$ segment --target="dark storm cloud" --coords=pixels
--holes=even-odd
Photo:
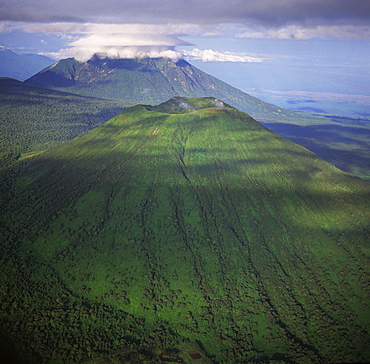
[[[186,23],[205,24],[228,23],[241,23],[249,25],[253,23],[268,26],[278,27],[293,24],[298,24],[307,26],[337,24],[365,23],[369,21],[370,13],[370,1],[366,0],[230,0],[167,0],[106,0],[102,1],[82,0],[66,0],[62,1],[48,0],[1,0],[0,7],[0,21],[44,22],[137,23],[157,23],[161,22],[170,23]]]

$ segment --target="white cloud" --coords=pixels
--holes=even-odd
[[[147,46],[139,47],[131,46],[102,47],[96,46],[85,48],[81,47],[69,48],[64,48],[57,52],[45,52],[39,54],[45,55],[54,59],[63,59],[73,57],[79,61],[84,62],[90,59],[95,54],[103,58],[140,58],[145,57],[156,58],[163,57],[170,58],[174,60],[178,60],[182,57],[182,53],[168,48],[170,47]]]
[[[179,45],[185,45],[189,44],[172,35],[160,34],[153,34],[147,33],[148,29],[135,29],[135,27],[129,27],[130,32],[123,32],[121,26],[116,26],[110,28],[98,26],[103,31],[96,33],[97,29],[91,29],[95,34],[89,34],[69,44],[72,48],[70,52],[75,58],[83,61],[89,59],[92,55],[97,53],[102,56],[113,58],[158,57],[168,57],[177,59],[181,57],[181,53],[175,51],[175,47]],[[120,33],[111,33],[111,32],[120,30]],[[136,30],[140,30],[140,33],[135,33]]]
[[[237,37],[242,38],[263,38],[286,39],[293,39],[302,40],[314,38],[344,39],[357,40],[370,40],[370,28],[366,26],[344,25],[327,25],[329,26],[320,25],[312,27],[308,27],[300,25],[291,25],[283,27],[277,29],[273,28],[247,28],[241,33],[237,34]]]
[[[9,26],[9,22],[5,21],[0,21],[0,32],[2,32],[6,31]]]
[[[154,35],[139,33],[141,34],[121,34],[104,33],[102,34],[94,34],[83,37],[71,43],[70,42],[70,46],[76,47],[89,48],[100,47],[107,48],[111,47],[144,46],[172,46],[183,45],[187,42],[183,42],[175,37],[171,36],[158,34]]]
[[[162,34],[175,36],[186,35],[195,36],[200,35],[217,34],[219,33],[214,33],[218,26],[212,25],[204,25],[188,23],[176,24],[127,23],[85,23],[65,22],[43,23],[3,22],[0,21],[0,29],[5,31],[22,30],[31,33],[44,33],[63,34],[67,33],[78,34],[149,34],[153,35],[157,34],[161,35]]]
[[[200,60],[204,62],[214,61],[219,62],[262,62],[265,60],[262,58],[251,56],[245,53],[225,52],[220,52],[212,50],[213,49],[202,50],[195,48],[189,51],[183,51],[184,58],[191,60]]]
[[[86,61],[93,55],[97,53],[102,56],[111,58],[160,57],[168,57],[174,59],[178,59],[182,56],[180,52],[175,51],[176,46],[191,45],[187,42],[183,41],[176,36],[176,34],[190,32],[190,25],[178,25],[136,24],[85,24],[65,23],[42,24],[29,24],[17,25],[25,31],[33,33],[51,33],[58,34],[64,41],[67,46],[57,52],[43,53],[48,56],[57,59],[69,57],[74,57],[81,61]],[[195,26],[196,30],[192,29],[191,33],[199,32],[200,28]]]

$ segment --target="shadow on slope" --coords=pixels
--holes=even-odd
[[[138,106],[122,113],[106,124],[28,162],[19,173],[13,185],[14,196],[3,206],[2,225],[3,301],[4,313],[1,324],[15,340],[20,332],[46,361],[54,359],[77,362],[128,347],[150,351],[177,348],[186,341],[198,341],[214,362],[283,359],[287,362],[364,361],[370,357],[368,303],[370,207],[369,184],[340,171],[303,148],[266,129],[245,114],[226,108],[211,108],[183,114],[166,114]]]
[[[370,130],[367,125],[362,123],[358,126],[346,126],[329,124],[319,125],[309,125],[303,126],[280,123],[261,123],[270,129],[299,144],[307,148],[328,162],[336,166],[345,172],[360,176],[369,179],[370,177]]]

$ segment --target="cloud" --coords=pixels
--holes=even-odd
[[[368,23],[370,11],[370,2],[366,0],[231,0],[213,0],[210,4],[209,0],[172,0],[165,3],[161,0],[106,0],[102,1],[90,0],[68,0],[60,1],[40,0],[36,1],[22,0],[2,0],[0,7],[0,20],[12,21],[52,23],[59,22],[90,23],[133,23],[182,24],[189,23],[202,24],[235,23],[245,24],[249,23],[280,27],[291,24],[311,25],[336,24],[345,24]]]
[[[184,58],[191,60],[200,60],[206,62],[212,61],[223,62],[262,62],[264,59],[257,57],[250,56],[245,53],[225,52],[220,52],[209,49],[205,50],[202,50],[195,48],[189,51],[185,50],[184,49],[183,54]]]
[[[176,51],[175,49],[171,49],[168,47],[144,46],[128,46],[124,47],[109,47],[105,48],[101,47],[91,48],[85,48],[65,49],[55,54],[53,58],[64,58],[73,56],[76,59],[82,62],[84,62],[88,60],[95,54],[102,58],[141,58],[145,57],[154,58],[158,58],[162,57],[169,58],[176,60],[180,59],[182,56],[181,52]],[[49,55],[50,57],[53,55]]]
[[[58,33],[93,34],[120,34],[165,34],[177,36],[184,35],[192,35],[207,34],[210,30],[214,31],[214,26],[211,27],[188,23],[186,24],[170,24],[134,23],[73,23],[65,22],[41,23],[5,22],[0,22],[0,30],[9,31],[20,29],[26,32],[35,33]]]
[[[54,52],[54,57],[61,54],[83,58],[96,52],[112,55],[131,54],[131,55],[168,54],[178,58],[176,47],[186,44],[180,40],[180,36],[199,36],[208,37],[226,34],[246,38],[281,38],[308,39],[314,37],[324,37],[340,39],[370,39],[370,1],[364,0],[214,0],[173,0],[165,2],[161,0],[65,0],[61,1],[51,0],[0,0],[0,31],[7,33],[16,29],[31,33],[47,33],[57,35],[64,44],[59,51]],[[260,61],[246,54],[232,53],[219,53],[209,50],[196,49],[187,52],[186,56],[193,59],[235,62],[255,62]]]
[[[245,26],[251,29],[258,29],[257,36],[276,37],[279,32],[283,33],[295,27],[305,33],[305,37],[309,36],[310,32],[321,35],[334,36],[343,33],[340,29],[347,29],[344,34],[348,38],[350,27],[356,30],[356,38],[368,37],[370,14],[370,1],[364,0],[231,0],[213,0],[210,4],[209,0],[173,0],[165,2],[161,0],[68,0],[60,1],[40,0],[36,1],[22,0],[2,0],[0,7],[0,20],[8,24],[16,22],[25,29],[35,32],[37,28],[41,31],[62,32],[84,32],[86,27],[91,28],[94,23],[101,29],[103,24],[117,28],[121,25],[121,29],[137,27],[137,33],[144,33],[147,26],[167,29],[171,35],[178,30],[178,35],[185,34],[187,35],[193,31],[211,34],[217,34],[219,24],[237,24]],[[334,32],[339,29],[339,33]]]
[[[132,46],[169,46],[188,45],[188,43],[181,40],[175,37],[161,34],[152,35],[148,34],[137,34],[133,33],[129,34],[105,33],[107,34],[92,34],[81,38],[69,44],[72,46],[79,47],[87,47],[87,48],[99,46],[100,47],[112,47],[117,46],[121,47]]]
[[[295,39],[302,40],[314,38],[344,39],[355,40],[370,40],[370,27],[349,25],[343,26],[336,25],[328,26],[324,26],[306,27],[294,25],[278,28],[267,28],[263,27],[259,29],[253,28],[247,28],[242,32],[236,35],[238,38],[263,38],[286,39]]]
[[[190,27],[190,25],[134,24],[103,24],[85,23],[87,24],[56,22],[58,23],[29,23],[25,24],[19,23],[13,23],[9,31],[22,30],[28,33],[45,34],[57,34],[60,40],[63,41],[65,46],[57,51],[40,52],[40,54],[46,55],[55,59],[70,57],[74,57],[79,60],[84,61],[88,60],[93,55],[98,52],[101,56],[130,58],[139,57],[169,57],[173,59],[177,59],[181,57],[181,53],[174,49],[178,46],[187,46],[191,44],[178,38],[177,34],[197,34],[199,31],[199,27]]]
[[[135,24],[131,25],[109,24],[111,25],[101,24],[91,24],[84,29],[86,34],[68,44],[70,48],[64,49],[63,52],[69,54],[79,60],[84,61],[90,58],[93,54],[97,54],[111,58],[159,57],[168,57],[174,59],[180,59],[181,53],[175,51],[175,47],[189,45],[190,43],[181,40],[174,35],[164,34],[170,32],[166,27],[149,25],[142,26]]]

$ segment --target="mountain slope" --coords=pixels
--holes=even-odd
[[[255,115],[270,113],[272,118],[275,114],[286,117],[295,113],[283,111],[272,105],[266,103],[243,92],[196,68],[184,60],[174,61],[168,58],[107,59],[95,56],[84,64],[72,58],[62,60],[43,70],[27,80],[26,82],[45,87],[55,88],[74,93],[83,95],[125,100],[128,105],[143,103],[157,104],[175,96],[196,97],[205,97],[210,96],[219,98],[233,106],[246,111]]]
[[[48,57],[35,54],[24,54],[20,55],[15,53],[8,49],[0,48],[0,77],[7,77],[14,78],[18,80],[23,81],[46,67],[47,67],[54,63],[55,61]]]
[[[0,78],[0,126],[1,130],[0,137],[0,171],[8,167],[15,162],[18,158],[36,154],[53,147],[61,143],[72,139],[78,135],[91,129],[110,119],[123,109],[118,102],[78,96],[23,83],[9,78]]]
[[[264,123],[267,127],[304,146],[331,163],[349,173],[369,178],[370,174],[369,165],[369,126],[367,121],[349,120],[327,118],[300,113],[296,113],[271,105],[249,95],[213,77],[182,60],[175,62],[167,58],[117,59],[102,59],[96,56],[85,63],[81,63],[72,58],[60,61],[31,77],[27,82],[43,86],[83,95],[123,100],[125,105],[131,105],[139,103],[157,104],[175,96],[199,97],[212,96],[223,100],[234,107],[249,114],[257,120]]]
[[[343,173],[305,149],[266,129],[247,115],[214,98],[198,99],[176,98],[158,106],[137,106],[127,109],[105,124],[33,159],[19,172],[9,204],[3,206],[2,220],[1,326],[16,343],[18,349],[36,362],[79,362],[102,355],[125,362],[157,360],[183,354],[183,343],[197,341],[204,350],[201,355],[211,357],[213,362],[281,361],[290,363],[353,362],[370,361],[369,280],[370,185]]]

